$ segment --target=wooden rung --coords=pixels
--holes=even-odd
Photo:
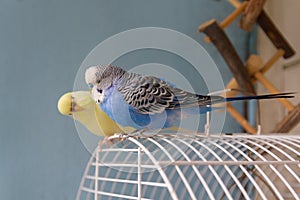
[[[280,91],[269,81],[265,77],[259,68],[263,65],[263,61],[262,60],[259,56],[255,55],[251,55],[247,62],[247,68],[250,75],[255,78],[253,82],[257,80],[261,82],[268,91],[272,93],[280,93]],[[293,104],[287,99],[282,98],[278,98],[280,99],[277,99],[288,111],[292,111],[294,108]],[[231,81],[227,84],[226,89],[230,89],[233,88],[238,89],[238,85],[235,79],[231,79]],[[278,56],[283,52],[279,50],[270,60],[268,64],[268,65],[273,63],[271,62],[275,62],[274,60],[278,59]],[[228,97],[236,96],[238,93],[237,91],[232,91],[225,94]]]
[[[279,49],[264,65],[260,70],[261,73],[263,74],[269,70],[274,64],[275,63],[283,56],[285,52],[283,51],[285,50]]]
[[[300,104],[299,104],[291,111],[278,123],[277,124],[275,128],[270,132],[274,133],[286,133],[292,130],[300,121]]]
[[[220,21],[220,26],[223,30],[224,29],[228,26],[243,12],[246,7],[248,3],[249,2],[245,1],[244,2],[239,5],[241,6],[239,6],[231,13],[221,22]],[[207,36],[206,35],[204,39],[207,43],[211,42],[210,38]],[[200,31],[201,25],[199,28],[199,33]]]
[[[238,89],[239,87],[235,79],[236,78],[232,78],[228,84],[227,83],[226,89]],[[236,96],[239,92],[237,90],[233,90],[233,91],[226,92],[224,95],[227,97],[232,97]]]
[[[247,68],[249,73],[254,77],[271,93],[280,93],[280,91],[266,78],[265,77],[260,71],[261,66],[263,66],[263,62],[260,56],[256,55],[251,55],[247,61]],[[278,98],[277,100],[289,111],[293,110],[294,108],[293,104],[288,100],[283,98]]]
[[[269,92],[273,93],[277,94],[275,93],[280,93],[280,91],[276,89],[274,85],[267,80],[264,75],[261,74],[263,73],[258,72],[254,74],[254,77],[264,85],[264,86]],[[288,111],[292,111],[294,108],[293,104],[288,100],[284,98],[279,98],[277,99]]]
[[[276,62],[281,58],[284,53],[285,52],[281,49],[279,49],[264,65],[259,71],[263,74],[267,72],[273,65]],[[226,89],[239,89],[239,87],[235,79],[236,78],[232,78],[228,83],[226,87]],[[227,97],[231,97],[235,96],[240,92],[236,91],[229,91],[231,92],[227,92],[226,95]],[[258,80],[252,78],[252,83],[254,83]]]
[[[252,134],[256,134],[257,132],[246,119],[233,107],[232,106],[230,103],[225,104],[227,105],[226,108],[227,110],[233,117],[247,132]]]
[[[228,0],[233,6],[237,8],[238,7],[242,4],[237,0]]]
[[[220,23],[220,26],[224,29],[232,23],[245,9],[248,4],[247,0],[246,2],[245,0],[243,3],[230,14]]]
[[[280,59],[278,58],[281,58],[284,53],[285,52],[281,49],[279,49],[264,65],[259,71],[263,74],[267,72],[274,64],[275,63]],[[228,83],[226,87],[226,89],[237,89],[239,88],[237,83],[233,77]],[[254,83],[258,80],[254,79],[253,78],[253,83]],[[235,92],[236,94],[239,92]],[[233,92],[228,92],[231,93]],[[235,96],[234,94],[233,96]]]
[[[284,51],[281,49],[279,49],[264,65],[259,71],[263,74],[267,72],[274,64],[274,63],[278,61],[280,57],[284,54]],[[236,81],[235,78],[232,78],[227,84],[226,89],[239,89],[239,86]],[[237,95],[240,92],[236,91],[229,91],[231,92],[226,92],[226,96],[228,97],[232,97]],[[257,80],[258,79],[252,78],[252,83],[255,83]]]

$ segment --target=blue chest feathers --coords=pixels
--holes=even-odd
[[[123,126],[128,126],[133,127],[136,129],[149,128],[154,129],[158,129],[167,128],[173,126],[177,126],[180,122],[180,109],[174,110],[167,110],[164,112],[156,114],[151,114],[153,115],[139,113],[137,110],[124,101],[122,94],[114,87],[110,87],[109,89],[105,91],[105,97],[104,101],[100,105],[101,109],[109,115],[109,117],[119,124]]]

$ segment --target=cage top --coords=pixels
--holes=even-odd
[[[229,199],[241,198],[252,199],[250,195],[257,195],[264,199],[271,198],[266,194],[266,190],[271,191],[272,196],[283,200],[287,194],[297,199],[299,192],[291,185],[296,184],[300,185],[299,171],[300,143],[300,136],[275,135],[261,136],[253,135],[236,134],[232,135],[218,135],[208,137],[191,135],[172,136],[160,135],[148,138],[128,137],[124,142],[120,142],[109,148],[100,150],[96,149],[88,165],[79,190],[79,198],[84,192],[92,194],[96,197],[103,196],[113,196],[128,199],[135,199],[139,196],[143,199],[155,199],[160,198],[171,199],[197,199],[202,198],[219,199],[225,197]],[[255,176],[259,177],[264,181],[258,181]],[[246,188],[250,184],[252,189]],[[157,192],[149,192],[155,190]]]

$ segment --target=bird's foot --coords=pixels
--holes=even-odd
[[[106,147],[109,147],[114,144],[114,140],[118,140],[122,142],[123,145],[124,143],[124,142],[127,138],[132,137],[139,139],[140,138],[149,138],[153,136],[154,135],[145,135],[144,133],[149,130],[151,130],[148,128],[144,128],[142,129],[136,130],[129,133],[115,133],[115,134],[111,136],[107,136],[103,138],[105,139],[99,141],[98,144],[99,149],[102,150],[105,143]]]
[[[105,136],[103,140],[99,140],[98,145],[99,149],[102,150],[103,149],[103,145],[104,143],[107,147],[111,147],[109,146],[114,144],[114,141],[113,143],[114,138],[112,138],[109,136]]]
[[[110,136],[114,139],[117,139],[121,141],[123,145],[124,141],[130,136],[126,133],[116,133],[112,136]]]
[[[133,131],[127,135],[131,136],[129,137],[134,137],[138,139],[141,138],[150,138],[154,136],[154,134],[145,134],[146,131],[151,131],[151,129],[147,127],[146,128],[140,129]]]

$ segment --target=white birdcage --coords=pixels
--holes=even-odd
[[[210,136],[157,136],[150,138],[144,138],[129,137],[125,141],[106,149],[97,148],[88,163],[76,199],[199,199],[300,199],[300,136],[277,135],[269,136],[255,136],[240,134],[232,135]]]

